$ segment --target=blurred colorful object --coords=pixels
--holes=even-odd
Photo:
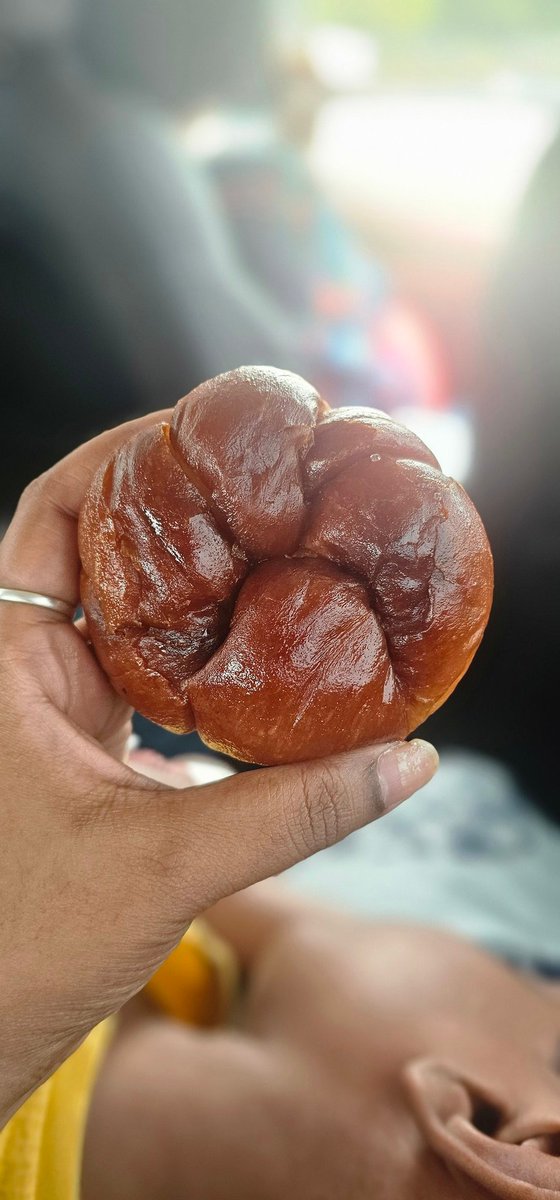
[[[450,390],[449,372],[442,346],[427,318],[418,310],[398,299],[394,299],[386,304],[375,321],[372,338],[375,355],[386,373],[387,401],[382,397],[381,407],[416,406],[430,410],[443,410],[448,406]]]
[[[303,47],[310,67],[319,83],[330,91],[359,91],[367,89],[374,83],[380,53],[373,37],[359,29],[340,24],[321,24],[311,29],[306,36]]]
[[[312,179],[303,156],[277,134],[272,120],[247,113],[212,114],[201,116],[189,125],[186,135],[188,149],[203,162],[219,190],[237,249],[247,270],[297,322],[301,351],[309,377],[333,405],[368,405],[392,411],[402,406],[441,409],[448,404],[449,383],[442,349],[428,319],[393,298],[385,268],[360,243]]]

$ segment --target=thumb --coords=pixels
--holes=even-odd
[[[280,872],[389,812],[430,780],[438,766],[437,751],[425,741],[416,741],[377,745],[320,760],[249,772],[187,790],[156,790],[147,780],[120,788],[118,809],[129,831],[128,849],[138,854],[144,873],[147,861],[171,885],[176,904],[183,909],[174,913],[174,920],[186,920],[222,898]],[[130,840],[131,826],[136,832]]]

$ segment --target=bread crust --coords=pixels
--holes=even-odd
[[[207,744],[242,760],[267,764],[302,760],[380,740],[405,737],[442,704],[465,672],[482,638],[492,602],[493,571],[491,550],[479,515],[462,487],[443,475],[435,457],[412,432],[376,410],[342,409],[331,412],[311,386],[297,376],[267,368],[243,368],[207,382],[177,403],[170,426],[157,425],[124,444],[96,474],[83,504],[79,524],[83,606],[94,651],[117,691],[143,715],[180,733],[196,729]]]

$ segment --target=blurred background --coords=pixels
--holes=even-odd
[[[487,639],[468,678],[426,731],[440,744],[482,749],[510,765],[550,815],[560,813],[555,745],[556,676],[560,667],[560,489],[558,483],[560,439],[560,248],[560,10],[544,0],[0,0],[0,277],[3,366],[0,512],[5,523],[24,484],[84,438],[131,415],[168,405],[203,379],[242,363],[265,362],[302,372],[335,404],[383,407],[418,430],[439,457],[445,470],[467,484],[486,521],[497,560],[496,606]],[[142,735],[161,747],[167,737],[142,725]]]

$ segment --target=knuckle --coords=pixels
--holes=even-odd
[[[29,482],[21,494],[17,507],[16,514],[29,516],[31,512],[46,508],[53,508],[64,516],[74,518],[75,514],[68,509],[64,501],[64,486],[73,476],[66,461],[62,460]]]
[[[23,510],[43,498],[49,486],[51,474],[50,470],[31,480],[24,489],[21,495],[18,505],[18,509]]]
[[[348,809],[348,790],[346,784],[339,771],[332,765],[322,764],[320,779],[312,777],[306,768],[301,769],[298,784],[295,811],[291,813],[291,822],[292,836],[298,851],[302,854],[310,854],[334,843],[342,837],[346,829],[345,817]]]

